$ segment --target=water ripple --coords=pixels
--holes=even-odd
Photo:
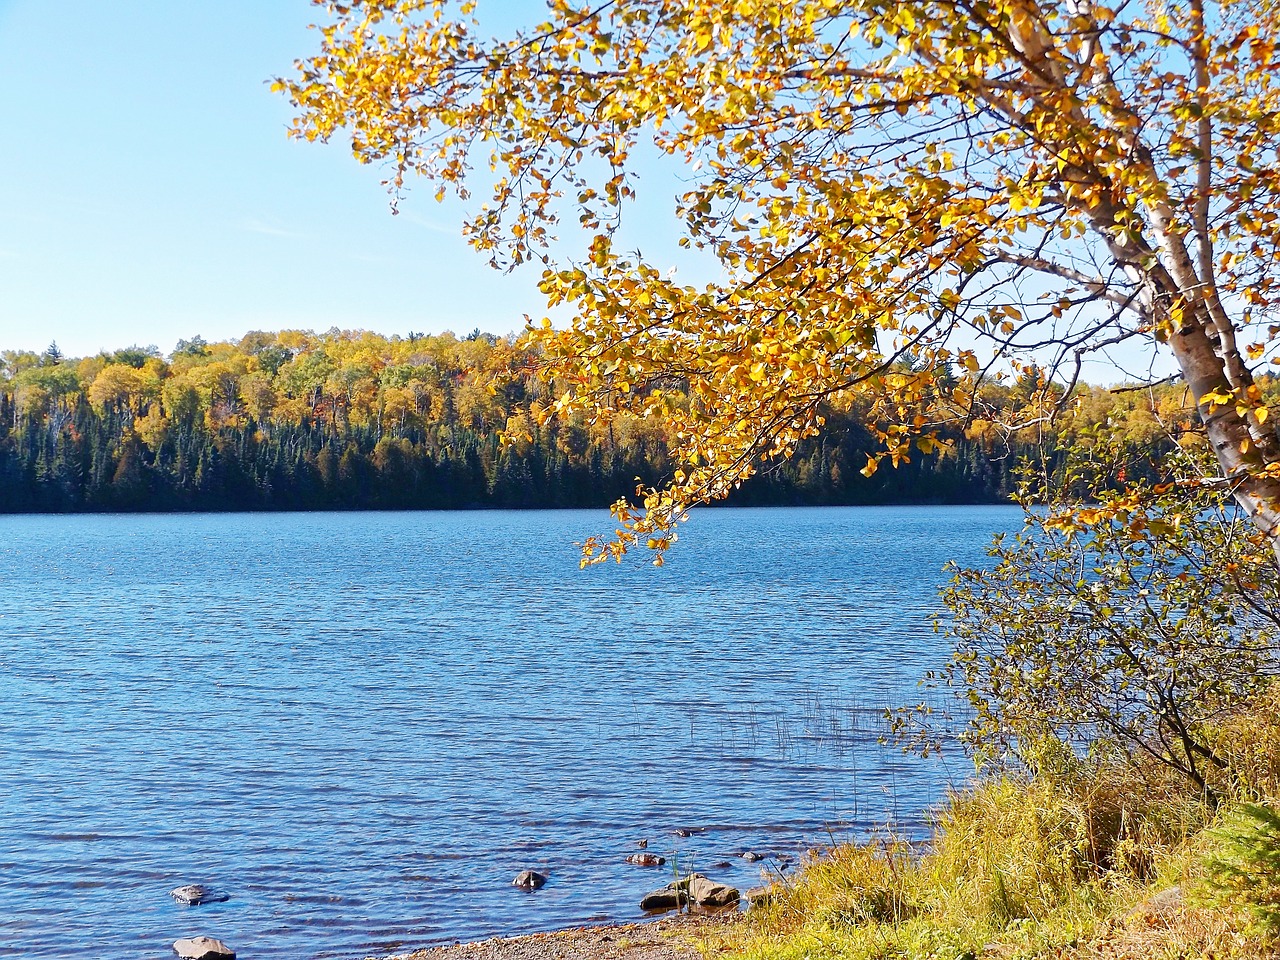
[[[990,534],[1017,521],[1007,508],[706,511],[695,518],[664,569],[635,565],[577,573],[572,544],[599,525],[598,513],[335,514],[0,518],[0,877],[0,957],[139,958],[164,954],[172,940],[198,932],[225,939],[248,958],[354,958],[428,943],[524,932],[589,921],[637,919],[637,898],[655,877],[622,862],[638,840],[682,865],[730,864],[716,873],[741,886],[757,882],[762,868],[738,857],[747,848],[775,858],[864,832],[892,817],[918,826],[949,772],[878,748],[882,707],[918,698],[916,680],[944,657],[929,622],[944,560],[978,561]],[[171,901],[169,888],[196,881],[230,893],[229,901],[190,908]],[[536,895],[511,888],[510,878],[526,866],[552,878]]]

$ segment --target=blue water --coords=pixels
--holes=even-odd
[[[1018,522],[1011,507],[706,510],[695,515],[665,567],[637,564],[578,572],[573,542],[608,523],[601,512],[0,517],[0,956],[113,959],[166,956],[174,938],[204,934],[227,940],[243,959],[374,956],[424,944],[639,917],[638,897],[671,876],[622,862],[642,837],[653,851],[740,886],[811,845],[857,836],[892,817],[912,825],[965,765],[921,761],[877,746],[878,707],[915,700],[922,671],[946,658],[930,623],[944,561],[979,562],[992,533]],[[226,891],[228,902],[183,908],[167,892],[194,881]],[[536,894],[513,889],[509,880],[526,866],[551,877]],[[740,859],[745,848],[771,856],[763,865]]]

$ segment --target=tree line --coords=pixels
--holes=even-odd
[[[545,379],[535,349],[519,337],[432,335],[390,336],[334,329],[321,334],[304,331],[251,332],[237,342],[180,341],[171,355],[135,346],[83,358],[64,357],[54,344],[43,352],[0,352],[0,512],[603,507],[643,484],[662,484],[677,467],[670,424],[622,413],[606,423],[542,416],[570,385]],[[1038,389],[1031,373],[1010,384],[982,386],[985,417],[955,423],[932,454],[912,453],[895,469],[864,475],[862,468],[877,442],[865,410],[828,411],[826,429],[783,464],[765,465],[731,499],[742,505],[1000,502],[1008,498],[1018,457],[1044,448],[1045,435],[1002,430],[1000,423]],[[1179,389],[1171,384],[1157,392],[1117,394],[1095,388],[1079,388],[1074,411],[1053,433],[1051,446],[1074,442],[1097,425],[1128,437],[1152,464],[1192,419]]]

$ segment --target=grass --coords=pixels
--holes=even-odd
[[[936,816],[931,843],[916,848],[890,835],[862,844],[836,846],[811,858],[795,880],[780,882],[774,901],[721,931],[705,945],[710,953],[754,960],[878,960],[892,958],[1097,958],[1280,958],[1280,913],[1273,912],[1280,897],[1280,818],[1268,820],[1258,810],[1273,810],[1280,793],[1280,701],[1272,696],[1251,711],[1220,721],[1217,745],[1235,761],[1216,786],[1221,803],[1210,801],[1158,767],[1117,756],[1077,757],[1051,745],[1019,772],[988,777],[950,796]]]

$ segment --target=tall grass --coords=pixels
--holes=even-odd
[[[949,796],[936,813],[931,841],[914,847],[890,834],[866,843],[835,846],[812,856],[796,879],[778,883],[773,901],[730,930],[721,946],[742,957],[794,960],[1002,956],[1148,957],[1213,955],[1220,957],[1273,956],[1273,935],[1280,927],[1280,813],[1255,803],[1280,796],[1280,691],[1274,691],[1250,710],[1220,718],[1213,731],[1215,747],[1232,760],[1208,791],[1196,791],[1165,768],[1098,749],[1083,757],[1052,743],[1036,748],[1018,770],[987,777]],[[1151,899],[1160,891],[1176,885],[1175,895]],[[1237,801],[1256,802],[1238,815]]]
[[[981,952],[983,946],[1015,929],[1020,943],[1046,945],[1075,937],[1115,894],[1095,877],[1096,870],[1089,860],[1089,826],[1082,807],[1052,785],[1029,779],[1010,777],[990,780],[952,796],[938,817],[932,842],[920,850],[893,839],[832,848],[813,859],[790,887],[780,892],[772,905],[749,926],[739,948],[745,956],[776,957],[957,957]]]

